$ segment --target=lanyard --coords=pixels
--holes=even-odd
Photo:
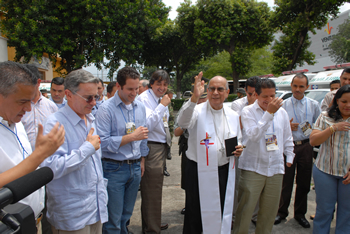
[[[121,106],[119,105],[120,110],[124,118],[125,122],[126,124],[127,122],[127,121],[122,110]],[[135,124],[135,109],[133,106],[133,110],[134,122]],[[128,111],[128,110],[127,109],[127,111]]]
[[[15,126],[16,132],[16,133],[14,132],[2,123],[0,121],[0,124],[6,128],[8,130],[15,135],[19,143],[23,150],[23,161],[25,158],[24,153],[28,154],[28,153],[24,148],[17,134],[17,130]]]
[[[298,123],[300,123],[300,122],[297,117],[294,106],[294,102],[293,102],[292,98],[291,98],[293,109],[295,117]],[[305,99],[306,105],[306,121],[307,119],[307,99]]]
[[[149,89],[148,91],[151,95],[157,106],[159,104],[156,100],[155,98],[150,91]]]

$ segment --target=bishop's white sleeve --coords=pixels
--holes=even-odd
[[[178,120],[178,125],[182,128],[186,129],[190,129],[193,128],[197,120],[198,116],[198,112],[195,111],[195,108],[197,104],[190,101],[189,101],[183,105],[179,112],[177,122]]]

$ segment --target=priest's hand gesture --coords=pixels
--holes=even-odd
[[[199,99],[204,92],[204,81],[201,80],[203,76],[203,72],[200,72],[195,78],[194,82],[194,86],[193,93],[191,98],[191,102],[197,103]]]

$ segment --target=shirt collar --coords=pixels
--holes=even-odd
[[[123,102],[120,98],[119,95],[119,91],[117,91],[113,97],[115,101],[116,106],[120,105],[121,104],[125,106],[125,102],[124,104]],[[134,106],[138,104],[135,102],[135,101],[135,100],[131,103],[133,107]]]
[[[66,105],[62,108],[62,112],[64,112],[66,116],[69,116],[68,120],[75,126],[82,120],[71,108],[69,105]],[[90,114],[85,115],[87,119],[89,122],[93,122],[95,120],[94,116],[90,113]]]
[[[301,104],[305,104],[306,96],[305,98],[305,94],[301,100],[296,99],[293,94],[291,97],[291,99],[293,102],[294,103],[300,102]]]
[[[156,100],[157,104],[157,106],[160,98],[155,95],[152,89],[148,89],[150,94],[152,95],[155,100]]]

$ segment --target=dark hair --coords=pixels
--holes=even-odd
[[[337,100],[342,97],[342,95],[346,93],[350,93],[350,85],[346,85],[344,86],[343,86],[339,89],[337,91],[334,97],[332,106],[330,108],[328,111],[328,116],[332,118],[336,121],[343,118],[342,117],[340,110],[339,111]]]
[[[122,89],[126,82],[126,81],[128,78],[133,79],[140,79],[140,75],[135,68],[127,66],[118,71],[117,75],[117,79],[116,79],[118,83],[121,87]]]
[[[291,84],[292,84],[295,78],[305,78],[307,82],[306,81],[306,85],[309,85],[309,81],[307,76],[303,73],[297,73],[293,78],[291,82]]]
[[[111,94],[113,90],[113,89],[116,85],[116,81],[114,81],[110,82],[107,86],[107,93],[110,93]]]
[[[332,80],[334,81],[330,82],[330,88],[331,86],[331,85],[336,84],[340,84],[340,80]]]
[[[275,88],[276,90],[276,86],[274,81],[270,79],[261,79],[260,81],[256,83],[255,90],[255,91],[259,96],[261,93],[263,88]]]
[[[350,73],[350,68],[346,68],[342,71],[341,76],[345,73]]]
[[[36,85],[38,80],[40,77],[40,73],[35,65],[23,64],[18,63],[10,61],[0,62],[0,94],[5,97],[9,94],[15,92],[18,84],[29,85]]]
[[[52,79],[51,84],[60,85],[64,85],[64,79],[61,77],[56,77]]]
[[[170,78],[168,74],[165,70],[158,70],[156,71],[152,74],[149,85],[149,87],[153,87],[152,86],[155,82],[156,81],[165,81],[168,85],[170,82]]]
[[[248,86],[253,87],[255,88],[257,83],[261,80],[261,78],[257,76],[253,76],[253,77],[248,78],[245,84],[245,90],[246,88],[246,91]]]
[[[104,83],[102,79],[99,78],[99,83],[103,84],[102,85],[102,87],[104,87]]]

